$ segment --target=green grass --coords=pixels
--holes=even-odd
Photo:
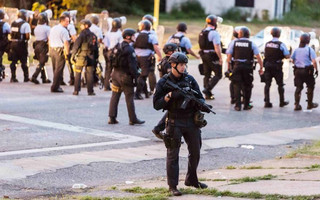
[[[257,169],[263,169],[263,167],[261,166],[245,166],[240,168],[241,169],[246,169],[250,170]]]
[[[305,155],[316,156],[320,156],[320,141],[314,141],[312,144],[308,145],[306,145],[295,150],[291,152],[287,155],[286,154],[286,158],[293,158],[298,156],[299,155]]]
[[[232,166],[227,166],[226,169],[231,170],[236,169],[236,167]]]
[[[270,180],[275,178],[278,177],[270,174],[267,174],[269,175],[254,177],[246,177],[238,179],[230,179],[231,183],[229,184],[238,184],[246,182],[256,182],[260,180]]]

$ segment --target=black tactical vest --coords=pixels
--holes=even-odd
[[[175,36],[175,35],[174,33],[171,37],[171,40],[170,38],[169,43],[173,43],[177,45],[178,47],[178,51],[180,52],[184,52],[182,53],[188,54],[188,53],[185,47],[181,47],[181,41],[184,36],[185,35],[179,36],[181,37]]]
[[[135,42],[134,45],[135,48],[146,49],[154,50],[153,45],[152,43],[149,43],[149,37],[150,33],[144,33],[140,32],[137,37]]]
[[[23,20],[20,22],[16,22],[15,20],[12,24],[11,29],[11,39],[18,40],[25,40],[26,38],[25,39],[25,34],[21,34],[20,29],[21,31],[21,26],[25,23],[27,23]]]
[[[233,56],[234,60],[246,60],[246,63],[250,63],[253,62],[253,58],[254,54],[252,48],[252,42],[248,40],[240,39],[234,42]]]
[[[209,41],[208,36],[210,32],[211,31],[215,31],[211,29],[212,30],[204,30],[206,29],[202,30],[200,34],[199,35],[198,42],[201,50],[214,50],[214,46],[212,41]]]
[[[0,40],[4,39],[6,37],[4,33],[3,32],[3,27],[5,22],[1,21],[3,22],[0,22]]]
[[[282,42],[278,41],[270,41],[266,43],[265,48],[265,61],[268,62],[281,62],[281,61],[284,57],[284,55],[280,48]]]
[[[98,49],[97,39],[96,35],[89,30],[84,30],[81,35],[81,37],[84,37],[84,39],[81,45],[79,54],[78,54],[79,56],[88,57],[91,59],[95,59],[96,57],[96,52]]]

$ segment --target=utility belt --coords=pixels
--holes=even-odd
[[[208,50],[200,50],[201,52],[206,53],[215,53],[215,50],[211,49],[206,49]]]
[[[313,65],[310,65],[306,66],[302,68],[301,67],[293,66],[294,70],[294,72],[297,71],[307,71],[309,75],[313,75],[314,71],[314,66]]]
[[[168,112],[168,119],[184,119],[193,118],[194,114],[195,113],[176,113]]]
[[[22,42],[27,43],[28,41],[29,40],[16,39],[12,39],[9,41],[14,42]]]

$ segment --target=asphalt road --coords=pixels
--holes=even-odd
[[[0,83],[0,197],[6,195],[12,198],[21,198],[26,199],[41,196],[52,196],[69,194],[73,192],[72,188],[73,184],[82,183],[90,187],[108,186],[131,181],[148,179],[165,176],[165,159],[166,151],[164,145],[150,132],[164,113],[153,109],[152,98],[135,101],[137,116],[147,122],[143,125],[130,127],[124,98],[122,96],[119,106],[118,119],[120,123],[116,125],[107,125],[108,109],[111,93],[95,88],[96,96],[87,96],[86,88],[82,89],[79,96],[72,96],[73,86],[62,86],[65,92],[61,94],[50,93],[50,84],[44,84],[22,83],[22,71],[19,67],[17,71],[19,83],[9,83],[10,76]],[[302,94],[302,106],[304,110],[300,112],[293,111],[294,93],[292,70],[287,68],[288,77],[285,81],[285,97],[291,102],[287,107],[279,108],[277,89],[274,81],[271,90],[271,97],[274,107],[270,109],[263,108],[263,91],[264,85],[260,83],[256,70],[252,99],[254,107],[251,111],[235,112],[230,102],[228,87],[229,79],[222,79],[213,91],[216,99],[207,102],[212,105],[217,114],[206,114],[208,125],[202,129],[203,147],[199,170],[215,169],[223,166],[247,163],[282,156],[292,149],[288,145],[294,148],[313,139],[320,138],[318,134],[307,134],[308,130],[318,130],[320,122],[319,109],[307,111],[305,88]],[[189,73],[193,75],[202,88],[202,79],[197,70],[198,61],[191,61],[188,68]],[[181,149],[180,170],[183,174],[186,170],[187,164],[185,143]],[[317,81],[314,98],[315,103],[320,101],[320,95]],[[49,76],[52,80],[52,69],[49,63],[48,68]],[[250,145],[255,149],[241,148],[242,145]],[[68,82],[68,72],[65,68],[65,81]],[[31,65],[30,70],[31,76],[35,68]],[[10,75],[8,66],[5,71]]]

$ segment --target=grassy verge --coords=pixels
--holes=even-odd
[[[316,141],[309,145],[306,145],[297,149],[290,153],[285,157],[289,158],[293,158],[296,157],[300,155],[316,156],[320,156],[320,141]]]

